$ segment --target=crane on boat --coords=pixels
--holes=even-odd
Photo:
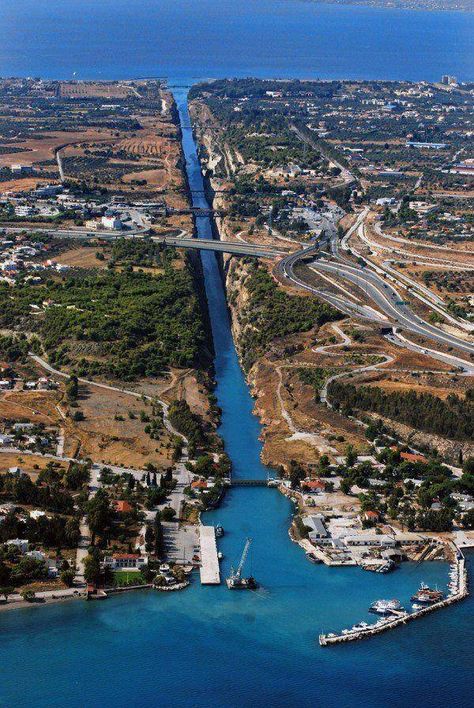
[[[237,569],[232,566],[229,578],[227,578],[226,582],[229,589],[253,589],[257,588],[257,584],[254,578],[250,576],[247,578],[243,578],[242,575],[243,568],[246,561],[252,540],[251,538],[247,538],[244,547]]]

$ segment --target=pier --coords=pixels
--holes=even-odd
[[[199,527],[200,537],[201,560],[200,575],[200,580],[202,585],[220,585],[220,572],[217,551],[216,539],[214,526],[206,526],[202,525]]]
[[[463,599],[469,595],[468,590],[467,571],[465,565],[465,558],[459,550],[455,561],[455,565],[457,572],[457,588],[444,599],[423,608],[410,613],[401,611],[393,612],[391,617],[380,620],[376,623],[363,628],[350,630],[346,630],[339,634],[333,633],[319,635],[319,642],[320,646],[324,646],[365,639],[405,624],[444,607],[447,607]]]

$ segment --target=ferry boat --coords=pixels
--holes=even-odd
[[[395,599],[390,600],[378,600],[372,604],[369,608],[369,612],[370,612],[382,615],[386,615],[390,614],[394,611],[399,611],[403,609],[400,602]]]
[[[215,528],[215,533],[216,537],[222,537],[224,534],[224,529],[221,524],[217,524]]]
[[[411,597],[411,600],[421,604],[433,604],[442,600],[444,596],[443,592],[436,589],[434,590],[428,587],[425,583],[421,583],[419,590]]]

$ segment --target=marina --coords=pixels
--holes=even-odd
[[[349,630],[345,629],[339,633],[319,634],[319,643],[322,647],[330,645],[365,639],[405,624],[413,620],[421,618],[434,611],[451,605],[462,600],[468,596],[468,582],[464,556],[459,550],[449,576],[452,578],[450,592],[446,598],[440,593],[443,599],[439,599],[426,605],[416,603],[412,606],[413,612],[408,612],[395,606],[391,607],[390,604],[398,601],[379,601],[370,607],[376,606],[382,608],[383,612],[378,609],[372,610],[385,615],[374,624],[361,623]],[[439,591],[432,591],[426,587],[417,592],[416,597],[422,592],[427,593],[427,591],[439,593]]]
[[[214,526],[207,526],[201,525],[199,529],[200,535],[201,560],[200,573],[200,580],[202,585],[220,585],[220,572],[218,555],[216,541],[216,534]]]

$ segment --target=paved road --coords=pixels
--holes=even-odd
[[[194,250],[208,250],[236,255],[264,258],[274,258],[286,254],[286,249],[242,242],[225,241],[209,239],[186,238],[167,236],[150,236],[151,241],[165,245]],[[92,238],[97,238],[107,241],[114,241],[120,239],[137,239],[148,235],[148,229],[143,227],[123,232],[90,231],[75,229],[49,229],[35,226],[28,229],[16,227],[5,227],[1,229],[8,234],[23,233],[27,230],[44,234],[52,238],[83,240],[88,240]]]
[[[470,356],[474,354],[474,344],[449,334],[427,322],[413,312],[409,306],[404,302],[395,288],[376,272],[369,268],[357,265],[340,254],[338,237],[334,236],[330,242],[331,253],[327,258],[314,260],[311,265],[312,269],[334,276],[343,278],[360,287],[382,312],[389,317],[391,322],[398,327],[412,333],[429,339],[436,344],[455,348]],[[285,257],[276,265],[276,272],[293,283],[314,293],[346,314],[365,318],[386,325],[381,316],[376,314],[366,306],[360,306],[344,298],[310,286],[294,274],[294,267],[300,261],[318,253],[317,247],[309,247]],[[342,246],[347,248],[348,239],[355,230],[362,227],[368,212],[368,207],[360,214],[355,223],[342,240]],[[474,367],[470,362],[455,358],[451,363],[456,366],[460,366],[468,373],[474,371]],[[443,361],[450,355],[443,355]],[[430,352],[438,353],[432,348]]]

